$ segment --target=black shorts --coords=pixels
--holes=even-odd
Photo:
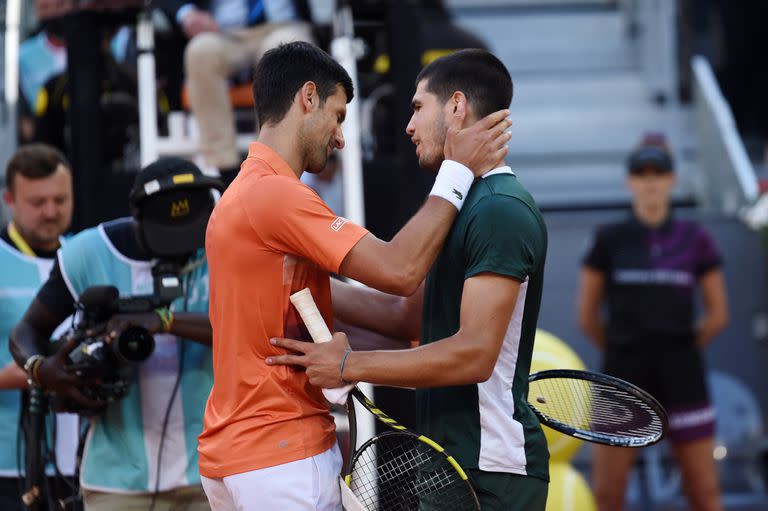
[[[610,346],[605,352],[603,372],[625,380],[636,385],[654,396],[667,411],[669,418],[669,437],[674,442],[684,442],[714,436],[715,416],[710,401],[703,358],[699,349],[692,345],[649,345],[641,347]]]

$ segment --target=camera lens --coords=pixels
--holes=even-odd
[[[116,355],[121,362],[134,363],[139,363],[144,361],[154,352],[155,342],[153,337],[145,328],[134,326],[128,328],[121,334],[116,343],[113,343],[114,350]]]

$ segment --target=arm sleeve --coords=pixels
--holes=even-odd
[[[609,272],[610,268],[610,249],[605,228],[599,229],[586,240],[585,245],[585,251],[582,260],[582,265],[605,273]]]
[[[295,183],[288,178],[280,176],[262,178],[259,186],[263,187],[260,201],[250,201],[244,204],[251,225],[266,246],[276,251],[296,255],[311,261],[327,271],[337,273],[344,258],[359,240],[368,233],[366,229],[342,217],[335,215],[311,188],[301,183]]]
[[[715,242],[708,232],[700,226],[697,234],[696,241],[697,246],[696,253],[698,256],[694,271],[698,277],[712,270],[722,266],[723,260],[720,252]]]
[[[466,235],[465,250],[466,266],[465,279],[484,272],[489,272],[511,277],[523,281],[530,275],[540,269],[546,250],[546,231],[538,216],[523,202],[515,198],[503,196],[495,196],[484,199],[473,208]]]
[[[38,292],[37,299],[48,307],[56,316],[66,317],[72,314],[75,310],[75,302],[65,282],[60,269],[58,260],[56,260],[47,281],[43,285]]]

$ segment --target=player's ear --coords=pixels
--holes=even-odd
[[[451,119],[450,124],[454,128],[459,129],[463,128],[466,124],[469,113],[467,99],[464,93],[460,91],[455,91],[451,96],[447,104],[447,112]]]
[[[301,104],[305,112],[311,111],[319,105],[319,98],[315,82],[309,81],[302,86],[299,93]]]

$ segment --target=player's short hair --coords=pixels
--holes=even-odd
[[[416,79],[416,85],[426,79],[426,89],[437,96],[443,103],[449,100],[452,94],[457,91],[463,92],[479,119],[495,111],[509,108],[513,94],[513,84],[510,74],[502,62],[494,55],[484,49],[465,49],[446,55],[435,60],[422,69]]]
[[[299,41],[283,44],[266,52],[255,68],[253,84],[253,94],[257,121],[260,126],[270,123],[280,122],[285,116],[290,108],[296,93],[308,80],[315,83],[321,104],[330,96],[334,94],[338,85],[342,85],[345,91],[348,104],[354,96],[354,89],[352,81],[345,69],[323,50],[309,43]]]
[[[13,194],[15,179],[17,175],[21,175],[28,179],[40,179],[45,178],[53,174],[60,165],[71,171],[71,165],[65,156],[56,148],[50,145],[42,143],[31,143],[19,147],[7,164],[5,174],[5,183],[6,189]]]

